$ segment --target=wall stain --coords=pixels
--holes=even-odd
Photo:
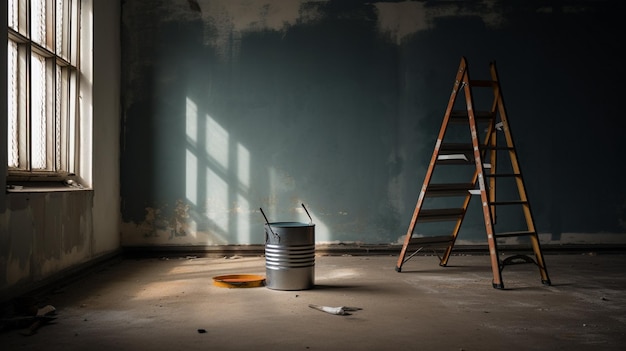
[[[190,206],[181,199],[177,200],[171,216],[169,217],[165,214],[166,212],[167,205],[162,208],[157,208],[149,207],[145,208],[146,212],[144,221],[138,224],[139,229],[145,238],[152,238],[159,237],[159,232],[165,232],[169,233],[169,239],[186,236],[189,232],[190,223],[189,222],[190,215],[189,214]]]

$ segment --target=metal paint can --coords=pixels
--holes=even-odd
[[[315,264],[315,224],[292,222],[274,222],[265,224],[266,287],[275,290],[303,290],[310,289],[314,286]]]

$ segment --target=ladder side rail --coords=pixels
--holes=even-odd
[[[483,159],[488,159],[490,168],[489,173],[493,176],[497,171],[497,133],[498,127],[497,123],[498,105],[498,101],[495,95],[489,112],[490,120],[487,128],[485,131],[484,144],[487,150],[482,153]],[[493,80],[470,80],[472,87],[490,88],[493,90],[495,85],[498,83]],[[495,202],[496,198],[496,178],[492,176],[489,180],[489,184],[486,188],[491,203]],[[494,225],[496,222],[496,206],[491,204],[490,208],[492,212],[492,218]]]
[[[496,114],[492,112],[492,118],[488,125],[484,139],[485,150],[483,150],[483,159],[489,159],[489,174],[490,174],[488,186],[486,188],[491,206],[490,207],[492,220],[495,225],[496,221],[496,206],[492,204],[496,201],[496,177],[492,176],[497,173],[497,144],[496,121]]]
[[[520,193],[520,200],[524,201],[528,200],[525,193],[525,189],[521,175],[521,168],[518,161],[509,120],[508,122],[507,112],[505,107],[496,69],[495,63],[491,63],[491,74],[494,81],[494,94],[497,105],[498,112],[500,115],[502,126],[504,133],[507,147],[509,148],[509,155],[511,159],[511,164],[514,174],[519,175],[516,179],[518,189]]]
[[[490,134],[488,137],[489,139],[487,143],[491,146],[489,157],[490,166],[489,173],[492,175],[496,174],[497,170],[497,152],[496,148],[497,144],[497,134],[492,126],[490,126]],[[490,177],[488,190],[490,203],[494,203],[496,200],[496,185],[497,177]],[[493,223],[497,223],[496,207],[494,204],[490,207]],[[495,121],[491,122],[495,125]]]
[[[530,205],[526,192],[520,164],[517,155],[515,146],[513,141],[511,127],[507,117],[507,114],[501,89],[495,62],[492,62],[490,66],[491,77],[494,82],[494,93],[500,115],[507,146],[509,147],[509,153],[513,171],[516,175],[516,182],[520,196],[520,200],[524,202],[523,209],[527,225],[528,231],[532,233],[530,236],[531,243],[543,284],[547,286],[551,284],[548,274],[547,269],[539,240],[537,231],[534,224],[534,219]]]
[[[520,198],[521,201],[526,203],[523,207],[524,213],[526,219],[528,231],[535,231],[534,221],[530,210],[529,203],[525,189],[521,168],[518,158],[512,135],[510,123],[508,120],[507,114],[494,62],[491,65],[491,73],[495,83],[494,88],[494,93],[498,108],[498,112],[500,116],[507,146],[512,168]]]
[[[449,245],[444,252],[440,258],[440,266],[446,266],[454,246],[456,242],[457,237],[466,214],[470,201],[473,195],[468,191],[467,195],[466,195],[462,206],[463,212],[461,216],[458,220],[453,229],[452,235],[452,239]],[[476,184],[476,180],[479,173],[475,172],[474,171],[474,175],[472,179],[472,184]]]
[[[495,127],[496,126],[494,109],[497,104],[494,102],[490,112],[491,120],[489,121],[483,145],[487,146],[491,146],[489,153],[489,157],[491,164],[490,172],[495,173],[496,156],[495,143],[497,142],[496,138]],[[473,194],[469,193],[469,191],[465,198],[462,206],[463,214],[454,227],[452,234],[453,238],[450,244],[440,258],[440,266],[446,266],[454,246],[470,202]],[[489,188],[486,190],[490,199],[495,200],[495,177],[491,177]],[[479,173],[478,168],[474,173],[471,183],[476,186]],[[480,81],[479,87],[492,87],[491,81]],[[466,75],[466,83],[468,82],[475,86],[477,81],[469,80],[469,70]],[[492,212],[492,218],[495,222],[495,205],[492,205],[490,209]],[[486,149],[482,149],[482,156],[485,158]],[[474,122],[476,122],[476,113],[474,113]],[[469,120],[470,113],[468,110],[467,117]]]
[[[508,119],[503,97],[499,82],[495,63],[491,63],[491,74],[495,83],[494,88],[494,93],[498,108],[501,120],[505,138],[511,163],[513,174],[514,174],[517,187],[519,193],[520,201],[524,203],[523,209],[528,231],[532,232],[536,232],[536,230],[530,206],[526,192],[520,164],[518,158],[512,135],[511,127]]]
[[[493,175],[497,173],[497,132],[496,121],[498,113],[498,100],[495,96],[490,110],[492,118],[491,122],[489,125],[485,141],[485,145],[490,145],[490,174]],[[488,191],[489,189],[489,199],[491,203],[496,202],[496,185],[497,181],[496,177],[490,177]],[[496,205],[491,206],[493,224],[497,222]],[[494,89],[494,85],[498,83],[492,79],[490,88]]]
[[[465,76],[466,81],[464,85],[466,102],[469,117],[470,131],[472,140],[476,170],[478,174],[478,183],[481,195],[481,202],[486,230],[493,275],[493,288],[503,288],[500,265],[497,247],[497,242],[494,236],[493,225],[485,181],[484,172],[484,168],[482,160],[482,155],[481,144],[478,139],[477,124],[475,119],[474,104],[471,87],[469,83],[469,71]]]
[[[440,266],[446,266],[454,246],[470,202],[473,195],[469,191],[465,198],[462,206],[463,214],[455,226],[452,233],[453,238],[450,244],[444,252],[440,260]],[[484,145],[492,145],[488,143],[496,142],[495,137],[496,133],[494,132],[495,126],[495,121],[492,117],[488,127],[485,138]],[[495,201],[495,177],[490,178],[490,188],[486,190],[491,200],[492,196]],[[490,150],[490,156],[492,164],[491,173],[495,172],[495,150]],[[473,175],[471,182],[476,187],[479,172],[476,170]],[[492,216],[495,222],[495,206],[491,206]],[[482,150],[483,158],[486,150]]]
[[[439,150],[447,129],[451,113],[459,91],[461,88],[462,77],[464,76],[467,69],[467,64],[465,58],[462,58],[457,73],[455,82],[450,96],[448,105],[445,112],[444,117],[438,136],[434,150],[423,183],[406,235],[404,239],[404,243],[399,256],[396,266],[396,271],[400,272],[402,266],[405,261],[405,256],[413,234],[421,208],[423,204],[427,187],[430,183],[439,154]]]

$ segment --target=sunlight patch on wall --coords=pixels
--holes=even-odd
[[[251,214],[249,202],[245,197],[238,193],[237,198],[237,202],[235,207],[233,211],[237,217],[237,243],[246,244],[252,243],[250,221],[251,223],[250,212]]]
[[[248,191],[250,184],[250,154],[249,150],[242,145],[238,143],[237,146],[237,172],[238,180],[243,190]]]
[[[192,204],[197,205],[198,199],[197,197],[198,193],[198,162],[197,158],[190,150],[186,150],[185,181],[185,193],[186,199],[192,203]]]
[[[197,205],[198,179],[198,160],[196,155],[187,147],[186,154],[186,170],[185,174],[186,180],[185,184],[186,190],[185,194],[187,199],[188,200],[195,205]],[[197,134],[198,128],[198,109],[196,104],[188,98],[186,100],[186,133],[187,141],[191,148],[197,150],[197,146],[198,138]]]
[[[219,228],[221,232],[226,233],[228,232],[228,218],[229,212],[227,207],[229,192],[228,184],[221,176],[214,172],[211,168],[207,168],[206,171],[207,175],[206,180],[206,202],[207,214],[214,224]]]
[[[233,211],[237,218],[237,242],[240,243],[248,244],[252,242],[251,237],[252,234],[250,224],[251,219],[250,216],[250,207],[249,200],[243,195],[248,193],[251,179],[250,170],[251,159],[249,150],[241,144],[237,142],[236,149],[237,178],[239,186],[237,190],[237,200]]]
[[[212,118],[208,115],[206,115],[205,140],[205,150],[207,155],[220,166],[225,170],[228,169],[229,163],[228,164],[229,152],[229,136],[227,131]]]
[[[194,206],[192,211],[209,223],[207,234],[221,242],[230,242],[229,235],[235,235],[237,243],[251,243],[250,205],[247,197],[251,183],[251,153],[243,144],[234,142],[226,129],[211,116],[203,113],[196,103],[191,98],[186,98],[186,134],[187,146],[185,158],[185,195],[187,202]],[[199,224],[195,216],[186,216],[185,234],[196,238]]]
[[[186,97],[186,134],[188,141],[194,146],[196,146],[198,141],[197,130],[198,132],[198,110],[197,106],[193,101]]]
[[[295,212],[299,214],[297,221],[301,222],[306,223],[312,222],[315,226],[315,243],[331,242],[331,237],[330,232],[328,226],[323,222],[320,219],[316,214],[315,211],[307,206],[306,201],[299,201],[300,204],[304,204],[305,207],[306,205],[307,211],[301,206],[295,208]]]

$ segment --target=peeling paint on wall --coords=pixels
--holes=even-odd
[[[572,69],[609,55],[617,46],[612,23],[603,20],[610,11],[593,13],[604,2],[582,1],[571,9],[567,4],[495,1],[338,1],[206,0],[169,1],[127,0],[123,8],[124,80],[124,145],[122,156],[123,245],[230,244],[260,243],[263,221],[257,209],[262,206],[274,220],[307,219],[294,209],[304,202],[314,210],[320,240],[350,242],[394,242],[405,233],[442,116],[460,55],[468,55],[478,74],[495,58],[504,64],[503,77],[513,119],[521,126],[520,149],[537,154],[536,140],[550,140],[550,155],[561,155],[558,145],[569,143],[576,133],[558,131],[559,142],[551,140],[557,122],[539,131],[528,127],[557,114],[577,115],[580,120],[588,118],[579,106],[571,107],[571,100],[584,101],[589,111],[613,109],[602,98],[573,87]],[[563,231],[591,222],[579,216],[567,216],[561,201],[568,198],[566,181],[554,175],[546,182],[532,180],[541,230],[556,230],[544,224],[560,222]],[[570,166],[548,158],[530,163],[528,175]],[[614,232],[618,226],[615,212],[619,199],[611,200],[611,214],[603,214],[598,226]],[[546,84],[536,87],[538,78],[550,80],[566,89],[555,92]],[[596,69],[621,68],[620,61],[609,57],[608,64]],[[483,222],[469,228],[482,241]],[[579,26],[586,13],[594,16],[585,26]],[[577,76],[576,80],[596,75],[594,71]],[[186,204],[177,215],[176,200]],[[579,207],[568,211],[580,214]]]
[[[145,238],[158,237],[162,234],[165,233],[170,240],[176,237],[181,237],[185,236],[189,233],[190,221],[190,217],[189,212],[190,206],[183,201],[179,199],[176,203],[174,208],[170,216],[168,216],[167,206],[164,206],[165,210],[160,208],[146,207],[146,213],[145,220],[137,225],[138,227],[143,234]]]
[[[6,278],[4,284],[11,286],[16,284],[24,280],[25,278],[30,276],[31,270],[30,261],[23,261],[21,257],[15,257],[11,254],[7,257],[6,272]]]
[[[7,229],[1,233],[0,256],[6,260],[0,273],[0,290],[16,285],[25,285],[46,278],[67,268],[87,261],[93,257],[93,226],[91,214],[93,203],[93,191],[74,191],[68,192],[34,193],[12,193],[7,196],[8,200],[7,209],[0,218],[3,227]]]
[[[381,32],[387,34],[396,44],[400,45],[403,39],[413,34],[423,30],[428,30],[433,26],[432,19],[428,18],[424,2],[420,2],[404,1],[406,2],[395,3],[379,2],[375,4],[379,14],[378,21],[378,26]]]
[[[221,237],[218,233],[208,229],[198,229],[198,219],[207,215],[210,211],[202,213],[192,209],[190,205],[184,200],[178,199],[171,210],[167,204],[165,204],[157,208],[151,207],[145,207],[145,219],[138,223],[123,223],[121,231],[122,238],[126,244],[133,245],[144,245],[158,243],[172,245],[191,245],[201,242],[207,245],[222,245],[227,244],[227,240]],[[241,212],[241,209],[233,208],[234,212]],[[141,237],[137,237],[136,233],[142,233]],[[222,213],[221,216],[226,216],[228,213]],[[212,217],[220,216],[214,214]],[[208,209],[215,208],[209,206]]]
[[[187,5],[182,2],[175,2],[167,5],[167,11],[163,21],[191,21],[199,16],[204,25],[204,44],[218,49],[224,60],[236,60],[238,50],[232,45],[244,33],[270,31],[285,32],[294,25],[305,25],[323,19],[326,14],[319,9],[331,0],[302,0],[298,1],[268,0],[189,0]],[[408,1],[363,3],[363,6],[375,6],[378,13],[377,21],[381,34],[388,35],[392,41],[399,45],[403,40],[411,35],[434,27],[436,19],[455,16],[479,17],[487,27],[497,28],[503,24],[501,0],[485,0],[473,2],[469,4],[462,2],[443,2],[434,4],[426,1]],[[549,6],[537,10],[542,12],[553,11]],[[580,6],[567,11],[582,10]]]

